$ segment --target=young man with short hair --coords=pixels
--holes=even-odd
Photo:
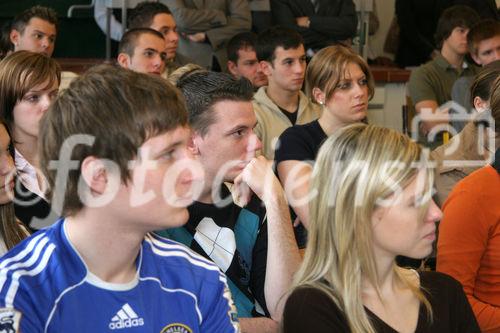
[[[52,9],[48,7],[34,6],[22,12],[13,19],[10,30],[10,40],[13,46],[13,51],[25,50],[37,53],[42,53],[51,58],[54,50],[57,33],[57,26],[58,22],[56,12]],[[74,72],[63,71],[61,74],[60,90],[67,89],[72,80],[78,77]]]
[[[488,19],[479,22],[471,28],[467,36],[468,45],[471,57],[478,65],[483,66],[500,59],[500,23],[499,21]],[[458,79],[454,84],[452,90],[452,100],[462,105],[470,114],[472,111],[472,105],[470,101],[470,86],[474,76],[465,76]],[[463,121],[455,122],[451,121],[453,127],[459,132],[463,128],[465,124]]]
[[[306,124],[320,117],[321,111],[320,107],[312,103],[301,90],[304,80],[306,65],[306,57],[302,38],[298,32],[287,28],[275,27],[258,34],[257,55],[262,69],[268,80],[268,86],[259,88],[254,97],[253,104],[257,119],[257,124],[255,131],[263,144],[262,153],[267,159],[274,159],[274,153],[276,148],[277,140],[285,129],[296,124]]]
[[[267,85],[267,78],[262,71],[261,67],[257,58],[255,47],[256,47],[257,37],[255,33],[249,32],[243,32],[232,37],[229,41],[227,47],[227,55],[228,59],[227,64],[228,71],[237,79],[244,77],[250,81],[256,90],[262,86]]]
[[[14,46],[14,51],[22,50],[26,50],[38,53],[42,53],[50,57],[54,50],[55,43],[57,32],[57,21],[58,23],[56,12],[51,8],[39,6],[34,6],[24,11],[15,17],[11,25],[10,38],[11,41]]]
[[[467,37],[469,30],[479,19],[478,15],[467,6],[457,5],[446,9],[442,14],[438,22],[435,37],[440,52],[434,59],[411,72],[408,88],[417,113],[422,115],[424,119],[420,125],[423,134],[429,133],[435,126],[449,123],[448,110],[439,110],[440,106],[451,100],[451,92],[453,84],[459,77],[475,75],[478,67],[465,61],[465,56],[468,52]],[[446,119],[431,119],[438,116]]]
[[[248,80],[236,80],[228,74],[196,70],[181,77],[176,84],[185,95],[190,122],[193,132],[189,147],[201,163],[206,179],[200,190],[199,199],[189,207],[190,219],[184,227],[166,230],[165,234],[185,244],[216,263],[227,276],[229,285],[235,300],[243,332],[278,332],[278,326],[287,292],[291,285],[292,277],[301,262],[283,190],[272,170],[272,162],[261,156],[256,158],[255,153],[262,146],[253,130],[257,123],[251,102],[253,90]]]
[[[3,325],[13,332],[106,332],[111,330],[153,332],[239,332],[239,327],[224,276],[214,264],[179,244],[151,234],[154,230],[184,225],[188,217],[186,206],[192,202],[191,187],[201,177],[187,148],[190,132],[183,100],[176,90],[163,79],[105,65],[91,69],[74,82],[55,102],[43,121],[40,134],[46,139],[41,149],[41,161],[51,189],[52,203],[65,217],[52,226],[25,240],[2,258],[0,273],[4,280],[0,288],[0,315]],[[185,170],[186,164],[194,167]]]
[[[140,3],[132,10],[128,21],[129,23],[128,29],[145,28],[149,28],[157,31],[162,34],[165,41],[167,54],[166,61],[166,70],[161,74],[166,77],[174,70],[180,67],[192,62],[189,58],[177,52],[179,37],[175,20],[171,12],[167,6],[159,2],[153,2],[145,1]]]
[[[139,28],[135,29],[131,29],[124,34],[119,44],[117,61],[120,66],[138,72],[159,75],[163,73],[166,65],[167,51],[165,47],[165,42],[162,35],[158,31],[147,28]]]

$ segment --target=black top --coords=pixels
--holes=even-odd
[[[289,160],[304,161],[314,161],[321,145],[327,137],[317,120],[307,124],[301,125],[297,125],[287,128],[282,134],[279,139],[280,143],[275,153],[275,157],[276,167],[280,162]],[[299,248],[305,248],[307,240],[307,231],[301,224],[294,228],[295,237]],[[294,221],[297,216],[291,207],[290,210],[292,221]]]
[[[310,123],[302,125],[297,125],[287,128],[282,134],[279,139],[280,144],[275,153],[275,157],[276,165],[283,161],[291,160],[304,161],[314,161],[321,145],[327,136],[319,124],[317,119]]]
[[[431,304],[433,313],[433,322],[429,324],[425,307],[421,304],[416,333],[460,333],[479,333],[480,330],[471,308],[467,300],[462,287],[456,280],[446,274],[435,272],[419,272],[422,289],[427,291],[426,295]],[[347,321],[343,313],[327,295],[317,289],[304,287],[296,290],[290,295],[285,306],[283,317],[284,332],[289,333],[316,332],[314,333],[350,332]],[[365,308],[369,317],[372,321],[376,332],[383,333],[393,333],[397,332],[374,314]]]
[[[265,301],[264,289],[267,263],[267,245],[268,239],[266,210],[259,198],[254,194],[250,202],[243,208],[235,204],[232,200],[222,207],[212,204],[195,202],[188,207],[189,215],[189,221],[182,227],[169,229],[158,233],[159,234],[184,244],[196,252],[215,262],[228,278],[228,283],[240,317],[247,317],[264,315],[269,316]],[[231,194],[228,188],[223,184],[220,193],[220,199],[230,198]],[[255,305],[256,301],[262,308],[265,313],[259,313]]]
[[[35,232],[49,226],[55,222],[59,217],[55,212],[51,210],[51,205],[45,200],[29,190],[23,185],[19,178],[16,181],[16,185],[14,189],[14,194],[15,198],[14,203],[15,215],[31,233]]]

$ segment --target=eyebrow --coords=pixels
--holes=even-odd
[[[32,32],[41,34],[44,35],[48,35],[44,32],[36,29]],[[56,35],[57,34],[53,34],[49,35],[49,37],[55,37]]]
[[[237,125],[227,131],[226,134],[230,134],[233,133],[238,130],[242,129],[246,129],[250,128],[253,129],[257,126],[257,122],[255,122],[255,123],[252,127],[244,125]]]

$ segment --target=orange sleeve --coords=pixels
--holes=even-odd
[[[440,224],[437,251],[437,270],[450,275],[459,281],[462,285],[483,333],[500,333],[500,308],[481,301],[474,296],[475,283],[481,260],[487,247],[491,226],[482,211],[488,203],[480,202],[476,196],[464,189],[455,188],[443,207],[443,218]]]

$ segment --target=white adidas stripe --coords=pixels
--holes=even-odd
[[[29,242],[25,249],[24,249],[18,253],[18,254],[13,257],[7,258],[0,263],[0,269],[2,269],[12,262],[21,260],[24,257],[28,254],[30,254],[35,245],[39,239],[46,235],[42,232],[41,234],[36,236],[31,240]]]
[[[134,319],[134,318],[138,318],[138,316],[128,303],[127,303],[122,306],[123,311],[129,316],[127,317]]]
[[[168,240],[171,242],[175,242],[174,244],[163,242],[162,238],[158,239],[148,233],[147,238],[148,242],[162,251],[167,250],[171,251],[174,250],[180,250],[184,252],[188,255],[193,259],[204,263],[210,265],[215,265],[213,262],[193,251],[186,246],[182,244],[176,242],[172,240]]]
[[[194,252],[182,244],[168,244],[152,237],[149,233],[146,237],[146,241],[151,244],[151,247],[154,253],[166,257],[182,257],[186,259],[191,263],[197,266],[213,271],[217,271],[219,274],[219,280],[227,285],[227,280],[225,275],[221,272],[219,267],[218,267],[211,261]],[[161,249],[166,249],[166,251]],[[181,252],[177,251],[180,250]]]
[[[183,293],[193,298],[193,299],[195,303],[195,308],[199,318],[199,323],[201,324],[203,320],[203,317],[199,308],[197,296],[187,290],[183,289],[171,289],[163,286],[160,280],[156,277],[140,277],[139,279],[142,281],[153,281],[157,282],[162,290],[172,293],[177,292]]]
[[[44,252],[41,260],[37,266],[31,270],[16,270],[12,275],[12,281],[10,286],[6,295],[5,304],[6,307],[13,307],[13,302],[18,289],[19,283],[19,279],[24,276],[33,276],[38,274],[46,267],[49,260],[52,254],[56,247],[54,244],[50,244]]]
[[[17,269],[24,268],[28,267],[34,264],[39,258],[42,251],[46,245],[49,241],[48,237],[44,237],[38,243],[32,252],[30,257],[27,257],[27,261],[19,261],[15,263],[8,267],[4,268],[0,270],[0,292],[3,288],[7,280],[8,273]]]

